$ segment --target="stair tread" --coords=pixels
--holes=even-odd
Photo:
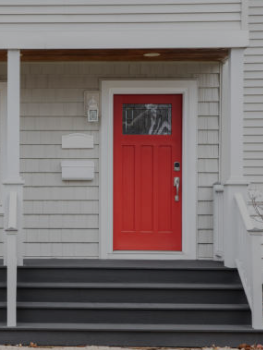
[[[213,325],[189,324],[128,324],[120,323],[122,324],[114,323],[90,323],[92,324],[87,323],[83,324],[84,323],[18,323],[16,328],[23,330],[33,329],[48,330],[73,330],[96,331],[129,331],[146,332],[144,331],[154,332],[158,331],[159,332],[190,332],[194,331],[203,332],[232,332],[236,333],[243,332],[248,332],[255,333],[262,332],[263,335],[263,330],[257,330],[253,329],[250,325],[225,325],[217,324]],[[6,326],[4,324],[0,324],[0,329],[7,328]],[[10,326],[8,329],[13,329]]]
[[[131,282],[123,283],[116,282],[94,283],[79,283],[71,282],[73,283],[57,282],[18,282],[18,287],[23,288],[53,288],[51,289],[60,288],[73,288],[71,289],[81,288],[85,289],[86,288],[92,289],[99,288],[106,288],[113,289],[117,288],[122,289],[142,289],[140,288],[149,289],[195,289],[217,289],[238,290],[242,289],[242,284],[230,284],[221,283],[223,284],[203,283],[129,283]]]
[[[89,303],[85,302],[81,303],[77,302],[17,302],[17,308],[37,308],[70,309],[103,309],[101,310],[110,309],[117,309],[124,310],[122,309],[147,310],[211,310],[249,310],[249,306],[246,304],[195,304],[157,303]]]

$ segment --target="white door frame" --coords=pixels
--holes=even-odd
[[[101,114],[100,153],[100,259],[196,259],[197,235],[196,219],[197,215],[197,151],[197,82],[194,80],[106,80],[101,82],[101,91],[102,95]],[[183,134],[182,175],[183,179],[182,198],[182,252],[166,251],[113,251],[113,96],[116,94],[183,94]]]

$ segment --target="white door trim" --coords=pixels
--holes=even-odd
[[[196,259],[196,251],[197,243],[196,234],[197,230],[196,226],[197,208],[196,200],[197,196],[197,90],[197,82],[194,80],[106,80],[101,82],[102,103],[101,108],[102,112],[101,121],[100,146],[100,252],[100,259]],[[156,251],[113,251],[113,98],[114,94],[183,94],[183,153],[182,157],[183,165],[182,171],[183,183],[182,194],[183,198],[182,203],[182,252]]]

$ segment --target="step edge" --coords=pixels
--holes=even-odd
[[[209,333],[213,332],[218,333],[226,332],[227,333],[238,333],[242,332],[255,333],[261,333],[263,336],[263,330],[256,330],[251,327],[251,325],[207,325],[185,324],[176,325],[166,324],[157,325],[155,324],[118,324],[96,323],[98,324],[90,323],[82,324],[76,323],[72,324],[50,323],[25,323],[19,322],[16,327],[7,327],[4,325],[0,325],[0,330],[19,331],[29,330],[38,331],[48,331],[52,332],[68,330],[77,331],[92,331],[103,332],[107,331],[118,332],[158,332],[163,333],[178,332],[193,333],[191,332]]]
[[[175,289],[204,290],[243,290],[242,284],[226,284],[200,283],[196,284],[192,283],[137,283],[117,283],[119,282],[92,283],[58,282],[18,282],[17,284],[18,288],[37,288],[35,289],[44,288],[42,289],[49,288],[53,289],[58,288],[67,288],[72,289],[76,288],[91,289],[99,289],[97,288],[106,289],[161,289],[159,290],[168,289]]]
[[[18,266],[18,270],[41,269],[72,269],[70,270],[79,269],[83,269],[92,270],[101,269],[110,270],[108,269],[115,270],[169,270],[180,270],[184,271],[185,270],[194,271],[198,270],[203,271],[211,270],[212,271],[224,271],[234,273],[232,272],[237,272],[237,269],[233,268],[219,267],[199,267],[201,266],[193,267],[167,267],[159,266],[161,267],[139,266],[130,267],[120,266],[90,266],[82,265],[84,266],[78,265],[77,266],[71,265],[56,265],[52,266],[48,265],[26,265],[24,266]]]
[[[222,311],[246,311],[250,310],[249,305],[247,304],[192,304],[186,303],[188,304],[179,303],[181,304],[149,303],[88,303],[60,302],[17,302],[17,308],[20,309],[86,309],[91,309],[114,310],[118,309],[119,310],[160,310],[204,310],[211,311],[209,310]]]

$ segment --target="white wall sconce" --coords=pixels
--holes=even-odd
[[[85,111],[87,116],[88,122],[98,122],[99,120],[99,92],[95,91],[97,92],[86,91],[85,94],[84,98],[85,104]]]
[[[94,98],[94,95],[88,102],[88,108],[87,112],[88,118],[88,122],[98,122],[99,108],[97,102]]]

